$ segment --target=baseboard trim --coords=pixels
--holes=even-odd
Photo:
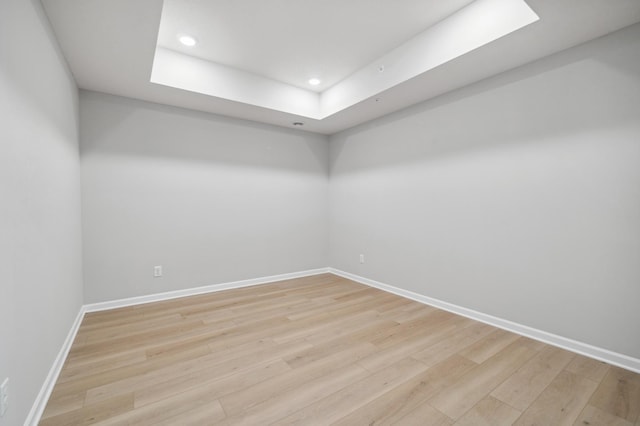
[[[111,301],[82,305],[70,330],[25,421],[25,426],[36,426],[40,420],[52,391],[77,333],[85,313],[136,305],[232,289],[271,283],[286,280],[329,273],[403,297],[503,329],[558,347],[618,366],[640,374],[640,359],[635,358],[523,325],[409,291],[333,268],[328,267],[316,269],[212,285]]]
[[[81,306],[68,334],[55,360],[25,421],[24,426],[35,426],[39,423],[47,403],[64,364],[77,333],[85,313],[84,306]]]
[[[329,272],[329,268],[320,268],[316,269],[296,272],[231,282],[191,288],[187,289],[121,299],[111,301],[88,304],[84,305],[85,312],[94,312],[161,301],[190,296],[215,292],[232,289],[264,284],[322,274]]]
[[[94,312],[123,307],[149,303],[189,296],[258,285],[322,274],[330,272],[328,267],[296,272],[238,281],[199,287],[117,300],[83,305],[80,310],[66,338],[30,411],[24,424],[26,426],[36,426],[39,422],[77,333],[85,313]]]
[[[466,308],[406,290],[333,268],[328,268],[330,273],[391,293],[428,305],[444,310],[481,322],[521,335],[592,358],[635,372],[640,374],[640,360],[632,357],[554,334]]]

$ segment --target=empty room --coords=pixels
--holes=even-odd
[[[640,426],[640,0],[0,0],[0,426],[35,425],[593,425]]]

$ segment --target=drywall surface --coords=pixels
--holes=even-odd
[[[91,92],[81,91],[81,164],[82,174],[85,301],[91,303],[325,267],[328,262],[328,137]],[[163,267],[163,277],[154,278],[154,265]]]
[[[640,24],[451,93],[331,137],[330,146],[330,266],[394,286],[630,356],[639,358],[640,290]],[[359,254],[365,254],[365,263],[359,263]]]
[[[39,1],[3,0],[0,5],[0,286],[0,382],[9,376],[9,404],[5,416],[0,419],[0,425],[18,425],[24,422],[82,304],[80,189],[79,175],[77,89],[57,46]]]

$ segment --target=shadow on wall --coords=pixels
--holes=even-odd
[[[283,128],[191,110],[81,90],[81,156],[86,157],[96,154],[103,155],[144,157],[174,161],[200,162],[230,166],[268,168],[304,173],[310,172],[328,174],[328,138],[322,135]]]
[[[493,146],[523,142],[539,142],[567,134],[583,133],[595,129],[607,128],[612,122],[636,124],[639,116],[638,103],[640,95],[640,54],[637,41],[640,36],[640,25],[635,25],[614,35],[616,48],[611,49],[611,41],[602,38],[517,68],[332,136],[330,154],[330,174],[356,172],[361,169],[419,162],[476,150],[484,150]],[[341,166],[341,155],[347,148],[350,152],[348,170]],[[377,140],[388,140],[387,144],[377,144],[373,150],[366,142],[374,135]],[[607,104],[617,104],[615,113],[607,114]],[[610,74],[612,69],[619,75],[618,81],[612,81]],[[606,79],[599,79],[603,72],[609,74]]]

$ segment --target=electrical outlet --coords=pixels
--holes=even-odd
[[[9,380],[10,379],[6,378],[5,379],[0,386],[0,417],[4,416],[6,412],[8,404],[8,386]]]
[[[154,266],[154,277],[162,277],[162,266],[160,265],[156,266]]]
[[[359,259],[360,263],[362,264],[366,263],[365,262],[364,254],[360,254]]]

